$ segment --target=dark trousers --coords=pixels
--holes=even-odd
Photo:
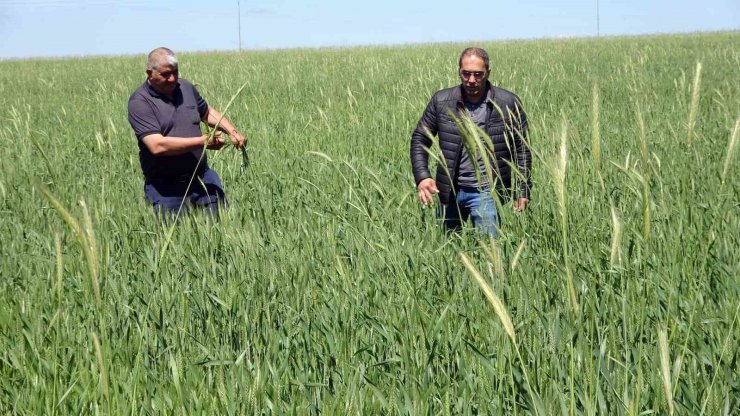
[[[226,207],[227,203],[220,179],[216,172],[210,168],[195,177],[188,188],[189,178],[179,178],[175,179],[169,178],[150,178],[145,181],[144,190],[145,196],[152,205],[155,214],[159,217],[165,218],[169,217],[174,218],[178,211],[184,214],[188,213],[191,207],[200,207],[213,218],[217,218],[220,206]]]
[[[480,190],[476,188],[460,187],[453,194],[454,200],[448,204],[440,205],[437,211],[437,215],[442,221],[446,232],[457,231],[462,228],[462,223],[466,221],[470,218],[476,228],[481,234],[493,236],[495,239],[498,235],[498,228],[501,224],[500,217],[497,212],[495,202],[490,190]]]

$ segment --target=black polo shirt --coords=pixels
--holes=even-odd
[[[197,167],[200,172],[207,168],[207,161],[202,149],[195,150],[180,155],[170,156],[154,156],[141,139],[152,134],[160,134],[166,137],[197,137],[202,135],[200,124],[201,118],[207,114],[208,106],[191,82],[181,78],[178,86],[175,90],[171,99],[159,94],[145,81],[131,96],[128,103],[128,120],[138,140],[140,164],[144,175],[147,180],[167,179],[174,180],[180,180],[190,176]],[[202,154],[202,161],[197,165]]]

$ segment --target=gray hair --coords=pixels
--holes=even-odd
[[[179,66],[178,65],[178,61],[173,51],[168,48],[164,47],[160,47],[153,50],[148,54],[147,65],[147,69],[157,70],[159,65],[165,63],[175,67]]]
[[[459,60],[459,67],[461,67],[462,61],[464,57],[476,56],[482,59],[484,62],[486,69],[489,69],[489,55],[484,49],[475,47],[469,47],[464,50],[461,54]]]

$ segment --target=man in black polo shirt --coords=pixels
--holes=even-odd
[[[433,194],[439,194],[440,208],[439,213],[447,230],[456,230],[470,217],[477,228],[483,233],[497,236],[500,219],[493,199],[494,193],[503,198],[513,197],[513,207],[515,211],[523,211],[529,202],[531,182],[530,178],[531,155],[527,142],[527,119],[520,100],[515,94],[491,84],[487,79],[490,73],[488,53],[480,48],[466,48],[459,58],[459,74],[462,84],[436,92],[431,99],[411,138],[410,155],[420,203],[424,206],[434,204]],[[443,159],[438,164],[435,180],[429,171],[428,162],[433,136],[438,136]],[[459,120],[466,118],[489,137],[481,138],[477,131],[466,141]],[[479,148],[485,153],[492,169],[489,173]]]
[[[216,172],[209,168],[203,149],[220,150],[226,142],[221,137],[221,132],[228,134],[238,150],[245,145],[246,139],[221,113],[209,106],[190,82],[179,77],[177,58],[171,50],[166,48],[158,48],[149,53],[146,72],[148,78],[131,96],[128,103],[128,118],[138,140],[140,164],[145,178],[145,195],[152,204],[156,215],[174,214],[181,208],[186,213],[190,205],[203,207],[208,213],[215,216],[221,204],[225,205],[226,201],[220,180]],[[217,131],[207,144],[210,135],[201,134],[200,121],[214,127],[218,121]],[[194,173],[198,175],[190,182]]]

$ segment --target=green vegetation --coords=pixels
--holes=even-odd
[[[529,115],[532,146],[535,155],[533,201],[520,216],[506,205],[502,237],[497,242],[478,241],[473,231],[446,238],[435,224],[433,211],[418,207],[408,159],[409,136],[432,92],[455,83],[460,43],[401,47],[181,54],[181,75],[195,82],[211,105],[222,109],[244,81],[248,85],[226,114],[249,138],[249,169],[242,169],[242,155],[230,147],[208,157],[222,179],[232,207],[216,225],[197,215],[183,220],[160,258],[167,231],[157,223],[145,201],[135,140],[126,120],[127,97],[144,79],[144,56],[0,62],[0,236],[0,414],[249,414],[253,413],[396,414],[737,414],[739,407],[740,218],[737,120],[740,115],[740,32],[680,36],[484,43],[493,59],[492,82],[519,94]]]

